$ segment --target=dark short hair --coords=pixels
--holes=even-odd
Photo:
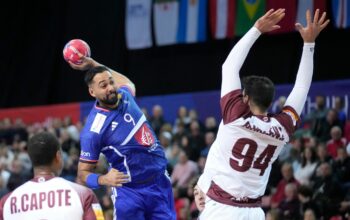
[[[94,67],[90,69],[86,72],[84,80],[85,80],[85,82],[88,86],[92,83],[93,79],[97,73],[98,74],[106,71],[110,71],[109,70],[107,67],[103,66],[96,66],[98,67]]]
[[[248,95],[255,105],[256,104],[261,110],[265,111],[268,109],[272,102],[274,97],[275,91],[274,85],[272,81],[268,78],[263,76],[259,76],[253,75],[252,76],[248,76],[244,78],[243,79],[243,87],[246,95]]]
[[[298,192],[298,193],[304,196],[305,197],[309,197],[310,199],[313,195],[313,192],[311,188],[310,187],[305,185],[301,185],[300,187],[299,185]]]
[[[46,132],[42,132],[33,136],[33,137],[29,139],[28,144],[28,153],[33,165],[33,167],[50,165],[53,161],[56,156],[57,151],[61,150],[60,149],[60,145],[57,138],[52,133]]]

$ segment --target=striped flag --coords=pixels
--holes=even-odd
[[[156,43],[158,46],[175,44],[177,40],[177,35],[179,15],[179,4],[178,0],[155,0],[153,7],[154,14],[153,19],[155,38]]]
[[[237,0],[237,12],[236,23],[236,27],[235,31],[237,36],[241,36],[245,34],[254,24],[257,19],[262,16],[265,12],[266,3],[265,0]]]
[[[350,4],[348,0],[332,0],[332,10],[334,25],[339,28],[349,28],[350,26]]]
[[[178,30],[177,37],[178,42],[183,43],[187,43],[202,42],[206,40],[206,34],[207,4],[207,0],[180,0],[179,24]]]
[[[322,13],[326,11],[326,0],[298,0],[297,15],[296,21],[304,26],[306,26],[306,11],[309,10],[310,10],[312,14],[313,14],[316,9],[320,9],[321,14]]]
[[[232,38],[234,37],[234,31],[236,8],[236,0],[209,0],[209,6],[210,12],[209,10],[210,15],[209,19],[210,23],[210,30],[213,38],[217,39]]]
[[[125,24],[126,30],[126,42],[128,49],[139,49],[148,48],[152,46],[151,21],[151,6],[152,0],[127,0],[126,7],[126,26]]]
[[[297,9],[297,0],[289,0],[285,1],[277,0],[267,0],[266,5],[266,11],[273,9],[277,10],[279,8],[285,8],[286,10],[286,14],[284,18],[277,24],[281,26],[281,28],[272,32],[271,33],[271,34],[280,33],[284,33],[291,32],[295,31],[295,25]]]

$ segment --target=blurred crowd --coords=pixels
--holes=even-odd
[[[294,133],[290,142],[283,149],[279,157],[273,166],[266,192],[263,198],[263,208],[266,214],[266,219],[300,220],[329,219],[333,220],[350,219],[350,122],[347,115],[343,108],[344,102],[340,97],[335,98],[334,106],[326,107],[325,96],[316,96],[316,109],[303,116],[298,130]],[[168,170],[171,177],[177,215],[177,220],[186,220],[197,219],[199,212],[194,202],[195,186],[199,176],[203,171],[208,153],[211,145],[215,139],[219,123],[213,116],[201,121],[195,109],[188,109],[184,106],[179,107],[176,121],[169,122],[164,119],[162,106],[156,104],[150,113],[143,109],[164,148],[168,163]],[[79,135],[84,122],[72,123],[70,117],[62,118],[49,118],[45,121],[32,124],[24,124],[21,119],[11,120],[7,118],[0,120],[0,197],[32,178],[32,166],[26,150],[26,145],[28,138],[41,131],[50,131],[58,137],[62,146],[65,164],[61,177],[71,181],[76,181],[77,167],[80,152]],[[102,205],[106,219],[112,219],[113,209],[109,188],[101,188],[95,191]],[[102,155],[98,165],[99,172],[106,173],[107,165]],[[279,112],[285,101],[285,97],[280,97],[280,104],[275,113]]]

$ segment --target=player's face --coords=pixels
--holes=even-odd
[[[103,72],[95,75],[93,82],[90,86],[89,89],[90,95],[96,98],[97,98],[100,103],[100,104],[109,106],[112,105],[116,104],[118,100],[118,97],[114,80],[110,72],[106,71]]]
[[[203,211],[203,210],[205,207],[205,195],[202,190],[198,187],[198,186],[197,184],[194,188],[194,193],[195,203],[199,211]]]

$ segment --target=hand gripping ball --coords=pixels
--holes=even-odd
[[[82,63],[82,62],[78,54],[79,53],[80,53],[84,56],[89,57],[91,56],[91,53],[89,45],[84,41],[80,39],[73,39],[66,44],[63,50],[63,54],[64,58],[67,62],[69,61],[73,63],[78,65]]]

